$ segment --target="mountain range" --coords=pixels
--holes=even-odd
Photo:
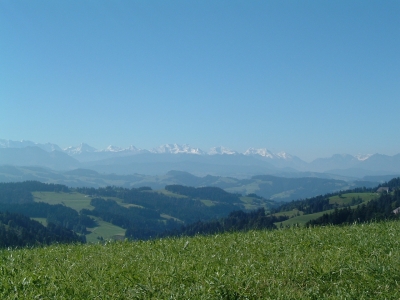
[[[336,154],[327,158],[319,158],[309,163],[293,155],[284,152],[274,153],[265,148],[261,149],[251,148],[242,153],[223,147],[213,147],[208,152],[187,145],[167,144],[148,150],[135,147],[121,148],[112,146],[99,150],[84,143],[77,146],[63,149],[56,144],[48,143],[43,144],[30,141],[15,141],[0,139],[0,165],[25,166],[38,166],[58,170],[71,170],[81,168],[89,169],[102,173],[113,173],[122,175],[135,174],[157,175],[164,174],[172,170],[177,170],[191,173],[200,176],[210,175],[219,176],[230,176],[238,178],[248,178],[255,175],[273,175],[287,177],[299,177],[307,174],[314,177],[352,179],[368,176],[393,175],[400,174],[400,154],[392,156],[380,154],[354,156],[347,154]]]

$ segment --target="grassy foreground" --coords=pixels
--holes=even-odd
[[[190,238],[170,239],[142,242],[114,242],[103,245],[56,245],[43,248],[8,250],[0,250],[0,299],[7,299],[400,299],[400,222],[383,222],[345,227],[296,228],[276,231],[257,231]]]

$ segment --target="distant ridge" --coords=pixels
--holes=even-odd
[[[78,168],[90,169],[102,173],[131,174],[137,173],[153,175],[164,174],[171,170],[177,170],[203,176],[208,175],[231,176],[239,178],[243,178],[261,174],[291,174],[296,177],[295,173],[304,172],[335,174],[341,176],[355,178],[361,178],[365,176],[381,176],[391,174],[400,174],[400,154],[392,156],[380,154],[353,155],[347,154],[336,154],[329,157],[316,159],[308,163],[293,155],[282,151],[275,153],[265,148],[249,148],[242,153],[222,146],[213,147],[207,151],[185,144],[165,144],[149,150],[138,148],[132,145],[127,148],[123,148],[110,145],[104,149],[97,149],[85,143],[63,149],[57,145],[52,143],[41,144],[26,140],[16,141],[0,139],[0,164],[4,165],[29,166],[38,166],[61,170],[70,170]]]

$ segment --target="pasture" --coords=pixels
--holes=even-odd
[[[11,249],[0,250],[0,299],[286,299],[400,299],[400,222],[383,222],[338,227],[293,228],[284,230],[229,233],[219,235],[164,239],[142,242],[125,241],[84,245],[55,245],[41,248]]]

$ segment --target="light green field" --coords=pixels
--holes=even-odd
[[[142,242],[117,242],[87,245],[57,245],[32,249],[0,250],[0,299],[281,299],[400,299],[400,222],[382,222],[359,225],[331,227],[299,228],[270,231],[255,231],[188,238],[164,239]]]
[[[291,196],[295,191],[293,190],[288,190],[290,191],[286,191],[279,193],[275,194],[272,196],[271,197],[272,200],[278,201],[283,198],[287,198]]]
[[[240,199],[246,210],[256,210],[260,208],[264,208],[266,212],[269,212],[270,211],[270,207],[268,205],[272,206],[276,203],[274,201],[266,200],[261,200],[253,197],[243,196],[239,198]]]
[[[110,223],[102,221],[101,219],[94,217],[90,216],[94,219],[95,219],[98,224],[98,226],[94,228],[87,228],[91,233],[86,235],[86,239],[88,243],[95,243],[99,242],[99,238],[101,237],[106,241],[115,239],[119,240],[124,238],[125,232],[126,230],[118,226],[116,226]]]
[[[170,197],[179,198],[188,198],[187,196],[173,193],[173,192],[163,189],[162,190],[152,191],[148,191],[151,192],[163,194]]]
[[[47,219],[45,218],[30,218],[33,220],[37,221],[43,225],[43,226],[47,226]]]
[[[74,192],[70,193],[43,192],[32,192],[35,202],[44,202],[52,205],[57,204],[61,204],[74,209],[79,212],[82,209],[87,209],[92,210],[95,208],[90,205],[91,197],[83,194]],[[104,197],[107,199],[115,200],[118,204],[124,207],[136,207],[143,208],[142,206],[133,204],[123,203],[121,199],[114,197]]]
[[[224,189],[228,192],[233,193],[240,193],[245,195],[246,194],[257,193],[257,190],[258,192],[260,188],[259,185],[260,181],[256,181],[249,184],[240,186],[238,186]]]
[[[334,211],[334,209],[324,211],[312,214],[308,214],[304,215],[302,211],[299,211],[295,209],[291,211],[275,213],[274,216],[280,216],[285,215],[289,217],[289,219],[285,221],[276,223],[274,224],[280,228],[281,222],[284,227],[288,226],[292,226],[296,224],[301,226],[309,221],[320,217],[324,214],[328,214]],[[375,199],[379,196],[375,193],[347,193],[340,196],[336,196],[330,197],[329,201],[330,205],[336,203],[340,205],[346,205],[351,203],[353,196],[356,200],[359,196],[363,201],[362,203],[355,205],[349,207],[353,209],[359,205],[363,203],[367,203],[373,199]],[[301,216],[296,216],[298,212]]]
[[[44,202],[52,205],[57,204],[61,204],[76,210],[79,212],[82,209],[87,209],[91,210],[95,208],[90,205],[91,198],[83,194],[72,192],[74,193],[66,193],[44,192],[33,192],[34,200],[37,202]],[[107,222],[101,220],[101,219],[91,216],[89,217],[95,219],[98,224],[98,226],[94,228],[88,228],[86,229],[92,233],[86,235],[87,242],[91,243],[95,243],[99,242],[98,237],[102,237],[105,240],[115,239],[119,239],[123,238],[125,233],[125,229]],[[137,205],[122,203],[121,199],[116,198],[112,197],[108,197],[107,199],[112,199],[117,201],[121,205],[126,207],[135,206]],[[36,218],[39,221],[46,226],[46,219]]]
[[[365,203],[370,201],[370,200],[378,198],[380,196],[376,193],[348,193],[346,194],[342,194],[340,197],[339,195],[335,196],[329,198],[329,202],[330,204],[334,204],[336,203],[340,205],[345,205],[350,204],[353,198],[357,199],[359,196],[363,201]]]
[[[317,218],[322,216],[323,214],[332,212],[335,210],[327,210],[327,211],[315,213],[313,214],[302,214],[302,215],[290,218],[289,219],[280,223],[275,223],[275,225],[279,228],[281,223],[284,227],[287,226],[292,226],[295,224],[299,225],[299,226],[303,225],[309,221]]]
[[[162,213],[161,215],[160,213],[160,217],[161,217],[168,220],[169,219],[170,219],[174,220],[178,222],[182,222],[182,223],[184,222],[179,219],[171,216],[167,214]]]
[[[76,210],[79,212],[82,209],[89,209],[91,210],[95,208],[90,205],[91,198],[89,196],[82,194],[73,192],[71,193],[67,193],[45,192],[32,192],[35,202],[44,202],[52,205],[57,204],[61,204]]]
[[[211,207],[211,206],[215,206],[215,204],[213,201],[209,200],[206,200],[202,199],[204,200],[199,200],[205,205]]]

